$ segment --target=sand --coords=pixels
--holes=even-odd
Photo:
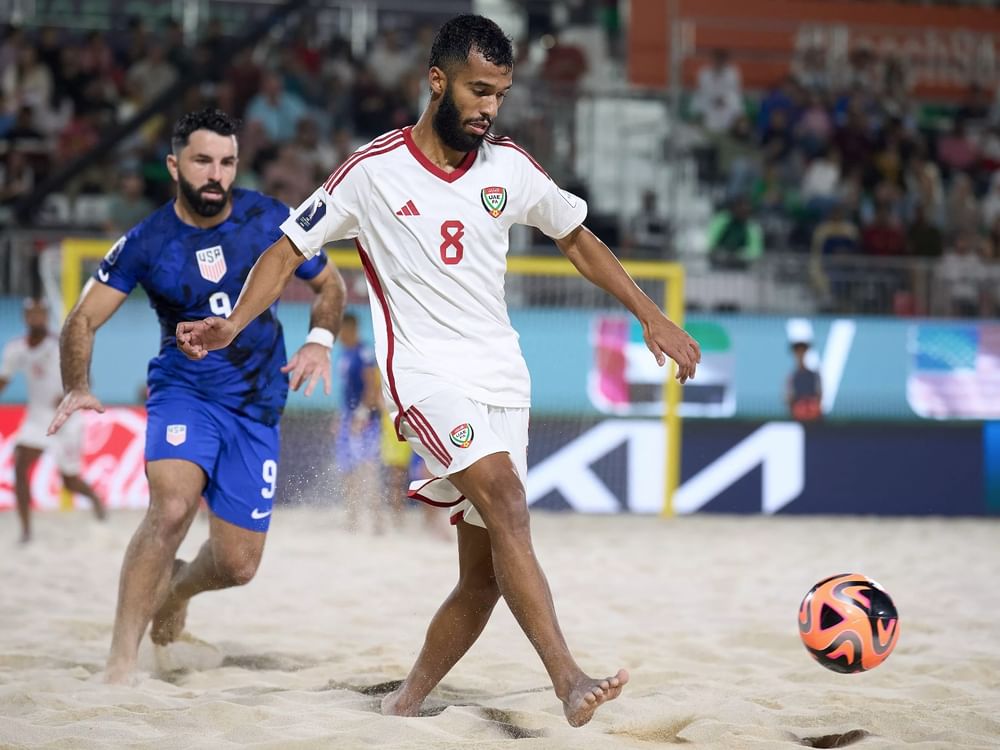
[[[401,679],[414,657],[429,618],[455,578],[455,546],[426,536],[413,513],[404,531],[380,536],[346,533],[336,510],[313,507],[279,507],[260,572],[246,588],[206,594],[193,601],[188,622],[191,638],[162,650],[145,641],[140,656],[144,670],[136,687],[106,687],[98,678],[108,646],[119,565],[125,545],[140,517],[137,511],[116,511],[104,526],[84,512],[38,514],[34,544],[18,548],[13,514],[0,514],[3,581],[0,591],[0,747],[47,748],[641,748],[678,744],[694,748],[801,748],[803,739],[862,730],[856,748],[1000,748],[1000,522],[990,520],[691,517],[672,519],[535,513],[536,546],[551,583],[567,638],[583,668],[600,675],[627,667],[633,678],[622,698],[606,707],[583,729],[569,729],[539,661],[502,603],[480,641],[431,697],[424,718],[381,717],[377,709],[380,684]],[[901,642],[886,663],[870,673],[841,676],[814,663],[797,638],[796,615],[800,598],[817,579],[850,570],[878,579],[894,598],[901,616]],[[181,552],[190,556],[207,534],[207,522],[197,520]]]

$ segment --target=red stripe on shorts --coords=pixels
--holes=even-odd
[[[428,419],[413,405],[408,412],[411,416],[411,426],[414,419],[419,420],[423,425],[430,438],[440,453],[447,457],[447,461],[442,463],[447,467],[451,463],[452,457],[438,435],[434,430]]]
[[[414,414],[412,407],[405,414],[407,421],[413,429],[420,441],[431,454],[446,468],[449,466],[452,460],[450,454],[440,448],[437,442],[433,439],[434,435],[432,431],[428,434],[428,429],[424,423]]]

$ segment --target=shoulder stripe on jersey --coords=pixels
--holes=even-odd
[[[386,145],[399,137],[399,133],[395,132],[389,135],[372,142],[372,144],[352,153],[344,162],[333,171],[324,183],[324,188],[329,189],[329,187],[343,171],[351,166],[354,161]]]
[[[394,345],[394,333],[388,305],[384,292],[373,265],[368,255],[359,241],[355,238],[355,244],[367,279],[379,302],[385,323],[387,335],[386,378],[390,393],[397,410],[394,425],[398,439],[401,441],[405,440],[400,432],[400,420],[403,414],[403,409],[396,387],[393,369]]]
[[[330,174],[324,184],[325,187],[332,183],[336,176],[355,159],[360,156],[383,146],[395,138],[400,136],[402,132],[400,128],[377,138],[365,146],[352,153],[347,159]]]
[[[324,185],[327,192],[331,194],[338,184],[345,178],[352,168],[365,159],[390,152],[405,144],[401,136],[398,140],[387,142],[377,149],[359,153],[347,161],[340,169],[336,171]]]
[[[524,149],[507,137],[493,137],[487,136],[487,140],[493,145],[510,148],[516,150],[527,158],[532,165],[548,178],[549,176],[542,166]]]

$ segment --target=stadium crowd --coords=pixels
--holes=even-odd
[[[971,85],[963,101],[947,108],[918,101],[912,94],[912,75],[900,61],[859,49],[843,64],[832,68],[818,49],[797,57],[790,75],[767,91],[744,91],[738,65],[721,49],[699,70],[686,110],[701,132],[703,145],[696,149],[699,179],[718,206],[703,232],[713,269],[751,269],[763,256],[790,251],[810,256],[810,282],[818,296],[835,301],[847,294],[838,279],[839,258],[918,258],[934,266],[934,283],[943,289],[944,303],[934,310],[922,309],[905,293],[888,306],[898,312],[988,316],[1000,308],[1000,104],[986,85]],[[228,39],[221,24],[210,21],[193,44],[175,20],[154,29],[136,16],[119,32],[7,27],[0,28],[0,209],[11,206],[54,170],[93,149],[106,132],[130,118],[182,80],[198,79],[198,85],[178,88],[180,95],[59,191],[70,199],[103,194],[100,211],[77,210],[69,222],[98,218],[98,229],[112,233],[128,228],[169,197],[171,182],[164,165],[170,124],[180,112],[213,104],[242,118],[240,186],[258,188],[294,206],[355,148],[387,130],[414,122],[426,96],[422,73],[434,27],[429,23],[406,37],[390,29],[379,33],[363,56],[354,56],[350,42],[336,37],[320,45],[307,25],[239,51],[221,65],[214,54]],[[583,74],[596,67],[587,50],[562,43],[557,33],[549,42],[544,59],[531,61],[528,49],[519,50],[519,82],[504,113],[503,131],[526,140],[548,166],[545,141],[562,127],[557,114],[566,112]],[[633,218],[592,216],[627,257],[673,257],[679,240],[650,190]],[[534,79],[546,85],[547,107],[518,106]],[[588,190],[571,174],[554,175],[584,197]],[[619,38],[609,33],[607,50],[620,55]],[[906,292],[911,278],[901,270],[896,287]]]
[[[720,200],[707,237],[709,255],[715,267],[747,268],[769,251],[811,252],[813,282],[818,292],[826,295],[838,284],[831,256],[933,259],[946,299],[940,312],[965,316],[996,313],[1000,297],[1000,100],[982,84],[972,82],[963,100],[952,106],[937,106],[914,98],[912,76],[897,57],[883,58],[864,48],[855,50],[843,66],[829,66],[820,49],[805,50],[794,63],[791,74],[769,90],[755,95],[742,90],[740,71],[725,50],[717,50],[699,71],[689,110],[704,132],[706,145],[698,151],[699,174]],[[898,287],[904,290],[908,279],[901,273]]]

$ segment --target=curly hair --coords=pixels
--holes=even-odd
[[[448,21],[439,29],[432,45],[429,62],[429,67],[438,67],[447,73],[457,65],[463,65],[467,63],[470,52],[474,50],[489,62],[497,66],[508,70],[513,68],[513,51],[511,41],[494,21],[479,15],[466,14],[454,17]]]
[[[175,155],[187,145],[191,134],[198,130],[207,130],[225,136],[235,136],[241,125],[239,120],[218,109],[207,108],[197,111],[188,113],[179,118],[174,127],[171,140],[172,151]]]

